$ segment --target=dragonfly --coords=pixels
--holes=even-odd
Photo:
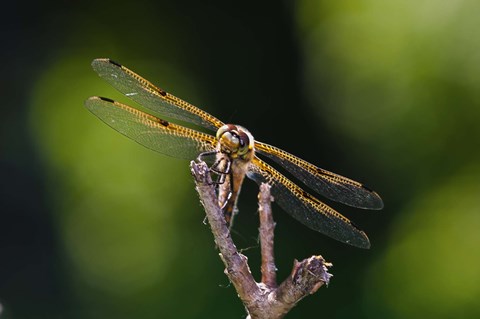
[[[318,167],[277,147],[255,140],[248,130],[238,125],[224,123],[215,117],[195,106],[163,90],[119,63],[107,58],[99,58],[92,61],[92,67],[97,74],[120,92],[143,107],[149,113],[108,98],[95,96],[88,98],[85,102],[86,108],[113,129],[142,145],[154,151],[177,158],[194,160],[210,154],[216,154],[216,159],[211,169],[226,177],[219,183],[229,190],[219,200],[228,222],[236,211],[237,199],[245,176],[259,184],[266,183],[270,185],[274,201],[295,219],[312,229],[339,241],[353,246],[366,249],[370,248],[370,242],[366,234],[347,218],[303,189],[259,157],[261,156],[279,165],[310,189],[331,200],[357,208],[376,210],[383,209],[383,201],[377,193],[360,183]],[[189,123],[213,132],[214,136],[169,121],[171,120]]]

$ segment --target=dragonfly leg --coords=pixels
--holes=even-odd
[[[217,151],[211,151],[207,152],[203,152],[199,154],[197,158],[197,162],[204,161],[208,162],[212,163],[212,160],[208,158],[214,157],[214,161],[213,163],[209,168],[209,172],[214,174],[218,176],[216,178],[212,178],[212,180],[211,184],[216,184],[214,185],[222,184],[224,183],[225,177],[224,178],[225,173],[224,170],[222,170],[218,169],[221,163],[223,158],[221,159],[217,159],[216,157],[218,153]],[[226,164],[228,168],[228,166],[230,165]]]
[[[204,152],[200,153],[197,157],[197,162],[204,161],[203,158],[207,157],[216,156],[216,154],[219,152],[215,151],[207,151],[209,152]]]
[[[219,205],[224,213],[227,226],[230,228],[232,227],[233,218],[236,213],[235,201],[233,198],[233,184],[232,161],[228,157],[224,156],[215,151],[210,152],[206,152],[199,154],[196,161],[203,161],[207,157],[215,156],[216,158],[214,162],[209,168],[211,175],[217,175],[217,178],[213,178],[211,183],[220,186],[218,189],[219,201]],[[229,180],[227,182],[227,176],[229,176]]]
[[[226,178],[227,175],[230,174],[231,170],[231,161],[227,158],[223,157],[215,162],[210,168],[211,171],[219,176],[219,178],[213,182],[217,184],[222,184],[225,182]]]
[[[221,209],[224,210],[227,205],[229,201],[232,196],[232,192],[230,192],[232,191],[228,192],[227,198],[225,200],[221,205]]]
[[[224,157],[219,157],[215,159],[214,163],[209,167],[210,172],[218,176],[216,178],[212,178],[212,184],[220,185],[224,183],[226,179],[226,175],[230,173],[231,169],[231,161],[227,157],[223,156]],[[200,153],[198,157],[197,156],[197,161],[203,161],[205,157],[217,156],[219,152],[215,151],[210,152],[206,152]]]

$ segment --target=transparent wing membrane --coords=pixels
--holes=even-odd
[[[189,103],[157,87],[147,80],[125,67],[109,59],[95,59],[92,63],[92,67],[98,74],[102,78],[119,91],[134,101],[146,108],[161,116],[196,124],[211,130],[215,131],[224,124],[221,121],[211,115]]]
[[[293,217],[308,227],[323,234],[340,241],[361,248],[367,249],[371,246],[369,240],[366,234],[355,226],[345,217],[330,207],[303,190],[269,165],[255,157],[250,166],[247,176],[259,184],[263,182],[271,185],[271,191],[275,202]]]
[[[109,99],[97,97],[91,97],[85,103],[86,108],[112,128],[142,145],[157,152],[174,157],[193,160],[202,152],[213,151],[216,145],[216,139],[212,136],[193,130],[171,123]]]
[[[354,207],[366,209],[383,209],[383,202],[377,193],[369,189],[362,184],[342,176],[317,167],[310,163],[278,148],[261,142],[256,142],[255,147],[257,152],[271,159],[279,164],[306,185],[318,193],[332,200]]]

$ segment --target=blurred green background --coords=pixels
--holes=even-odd
[[[246,126],[258,139],[280,147],[319,166],[366,183],[382,195],[386,208],[380,212],[366,212],[330,202],[369,234],[373,247],[367,251],[353,248],[305,228],[274,205],[278,279],[288,276],[294,258],[301,259],[318,253],[334,264],[330,286],[301,301],[287,318],[480,318],[480,277],[480,2],[472,0],[442,1],[243,1],[144,1],[88,1],[12,2],[5,4],[2,21],[0,137],[0,318],[243,318],[245,313],[225,275],[190,177],[188,163],[151,152],[108,128],[83,107],[83,100],[94,94],[129,102],[91,71],[91,59],[110,56],[159,86],[226,121]],[[238,247],[245,250],[255,276],[259,275],[256,202],[257,185],[245,182],[233,235]]]

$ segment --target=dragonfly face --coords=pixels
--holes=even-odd
[[[216,168],[226,174],[225,183],[221,184],[219,192],[219,203],[223,208],[228,222],[233,214],[244,177],[246,176],[258,183],[268,183],[276,203],[293,217],[310,228],[342,242],[361,248],[370,248],[370,243],[365,233],[359,229],[345,217],[301,188],[257,156],[263,156],[275,162],[312,190],[332,200],[355,207],[366,209],[383,209],[383,203],[379,195],[360,183],[320,168],[276,147],[254,140],[252,135],[244,127],[224,123],[211,115],[159,88],[127,68],[109,59],[95,59],[92,63],[93,69],[104,79],[126,96],[149,110],[152,115],[107,98],[91,97],[85,103],[85,107],[111,127],[142,145],[157,152],[174,157],[193,160],[203,153],[216,153],[216,164],[226,166]],[[160,116],[195,124],[216,132],[216,137],[164,120]]]
[[[254,152],[254,140],[252,135],[244,128],[238,125],[226,124],[221,127],[217,132],[216,137],[218,141],[219,148],[218,151],[228,154],[231,159],[241,158],[240,159],[249,161],[253,158]]]

